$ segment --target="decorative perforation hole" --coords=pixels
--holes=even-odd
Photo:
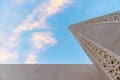
[[[116,75],[114,79],[116,80],[120,80],[120,75],[117,75],[117,77]]]

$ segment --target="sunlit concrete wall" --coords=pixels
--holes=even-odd
[[[86,65],[84,64],[82,65],[54,65],[50,64],[52,65],[47,64],[49,65],[38,64],[30,65],[18,64],[14,65],[15,64],[11,65],[0,65],[0,80],[105,80],[98,71],[92,64],[88,65],[90,64]]]

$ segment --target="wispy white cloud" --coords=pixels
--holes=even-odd
[[[25,0],[13,0],[15,4],[19,5],[23,3]]]
[[[5,50],[1,50],[0,53],[0,63],[15,63],[16,62],[18,58],[18,54],[16,53],[10,53],[10,52]]]
[[[20,6],[21,4],[26,3],[34,3],[36,1],[34,0],[13,0],[13,1],[15,4],[16,5]]]
[[[61,11],[62,11],[63,8],[67,6],[66,5],[70,3],[72,1],[70,0],[50,0],[50,1],[43,3],[36,7],[30,15],[28,15],[26,19],[22,21],[23,22],[14,29],[12,34],[14,34],[9,38],[12,43],[15,43],[17,39],[19,39],[20,34],[25,31],[29,31],[34,29],[37,28],[41,29],[45,28],[49,28],[48,27],[46,23],[48,18],[57,13]]]
[[[27,58],[25,62],[25,64],[33,64],[37,63],[37,56],[36,55],[32,53],[33,54],[28,54]]]
[[[16,47],[19,48],[19,45],[21,37],[22,37],[21,34],[26,31],[30,31],[36,29],[43,30],[46,32],[33,32],[31,36],[31,39],[30,40],[32,45],[30,46],[33,46],[33,51],[37,49],[38,50],[40,50],[46,48],[48,46],[55,45],[57,41],[53,35],[53,34],[50,28],[52,26],[48,25],[47,26],[47,21],[50,16],[51,18],[53,14],[54,15],[62,11],[63,11],[63,10],[67,5],[71,3],[71,0],[48,0],[46,1],[35,7],[35,8],[21,23],[13,29],[12,34],[9,38],[7,42],[8,42],[7,45],[10,49],[10,50],[14,50]],[[25,63],[37,63],[37,52],[35,53],[28,54],[28,58],[26,58]],[[4,52],[5,53],[6,53],[5,55],[8,55],[8,57],[1,57],[0,55],[1,59],[0,60],[3,61],[7,61],[11,59],[15,59],[17,58],[18,60],[19,56],[18,55],[12,54],[10,53],[12,52]],[[14,0],[18,2],[17,3],[21,4],[27,0]],[[1,55],[3,55],[2,52],[3,53],[2,51],[1,53]]]
[[[2,32],[1,30],[0,35],[0,45],[4,45],[5,43],[5,32]],[[3,46],[0,46],[1,49]]]
[[[56,43],[56,39],[53,37],[51,32],[44,32],[40,33],[36,32],[37,33],[33,33],[31,40],[31,42],[35,48],[39,49],[43,49],[47,46],[50,45],[54,45]]]

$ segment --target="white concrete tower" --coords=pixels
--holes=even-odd
[[[71,27],[69,28],[78,41],[85,51],[89,57],[95,65],[97,68],[106,79],[111,80],[120,80],[120,12],[117,12],[110,14],[93,19],[80,23],[69,26]]]

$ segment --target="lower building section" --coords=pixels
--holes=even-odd
[[[11,64],[6,65],[2,64],[4,65],[0,65],[0,80],[106,80],[99,72],[94,65],[90,64],[73,65],[61,65],[63,64],[59,65],[51,64],[52,65],[46,64],[47,65],[40,64],[36,64],[32,65],[34,64],[29,65],[21,64],[17,64],[9,65]]]

